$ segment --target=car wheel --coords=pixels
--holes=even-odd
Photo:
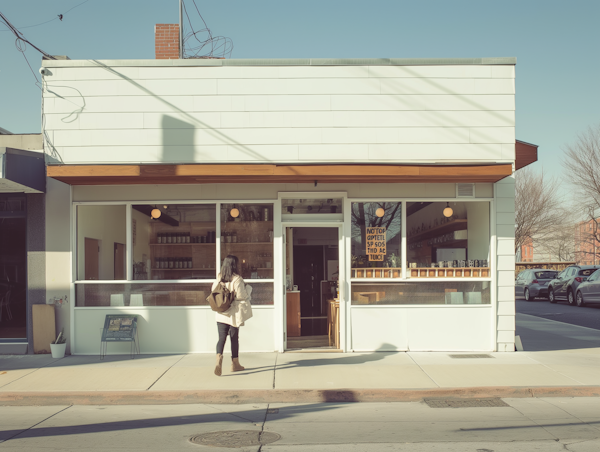
[[[572,306],[575,305],[575,298],[572,290],[570,289],[569,289],[567,294],[567,298],[568,304]]]
[[[585,305],[585,301],[584,301],[582,293],[579,291],[578,290],[576,297],[576,303],[578,307],[584,307]]]
[[[533,299],[530,295],[529,289],[525,289],[524,294],[525,300],[529,302],[532,301],[533,301]]]
[[[550,303],[556,303],[557,301],[555,297],[555,296],[554,292],[552,288],[549,289],[548,299]]]

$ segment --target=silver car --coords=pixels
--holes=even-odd
[[[531,269],[520,272],[515,282],[515,296],[524,296],[526,301],[532,301],[537,297],[548,298],[548,283],[557,277],[558,272],[554,270],[538,269]]]
[[[586,281],[581,283],[577,288],[576,298],[576,302],[577,306],[582,307],[589,303],[600,303],[600,269],[591,274]]]

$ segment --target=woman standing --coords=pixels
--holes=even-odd
[[[239,275],[238,266],[239,261],[236,255],[228,255],[224,260],[219,274],[211,289],[214,290],[219,284],[223,284],[229,291],[235,293],[235,298],[229,309],[222,313],[216,313],[216,318],[219,337],[217,345],[217,359],[216,366],[214,371],[215,375],[220,376],[222,372],[222,364],[224,347],[228,335],[230,336],[232,359],[232,364],[231,368],[232,372],[241,371],[245,369],[239,362],[239,328],[244,325],[245,321],[252,317],[252,309],[250,303],[252,287],[244,283],[243,278]]]

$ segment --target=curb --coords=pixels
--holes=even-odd
[[[0,406],[122,405],[146,405],[201,404],[207,403],[216,404],[285,403],[346,403],[369,402],[408,402],[421,401],[428,398],[491,398],[574,397],[600,397],[600,386],[561,386],[557,387],[486,387],[419,389],[413,390],[391,389],[290,390],[279,389],[267,390],[241,390],[237,391],[225,390],[177,391],[109,391],[35,392],[0,392]]]

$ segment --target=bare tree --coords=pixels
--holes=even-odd
[[[516,173],[515,197],[515,252],[523,246],[529,238],[540,243],[549,239],[565,224],[566,213],[562,206],[562,200],[559,194],[559,182],[555,179],[546,177],[543,172],[537,173],[527,166]]]
[[[576,138],[575,142],[566,146],[563,164],[567,181],[574,189],[574,194],[577,202],[573,204],[575,209],[579,208],[579,212],[575,211],[574,213],[579,213],[582,218],[591,225],[588,232],[580,245],[580,258],[592,254],[596,262],[600,249],[599,245],[600,239],[600,219],[598,215],[600,211],[600,124],[589,127]]]
[[[564,262],[565,261],[571,262],[576,260],[576,225],[568,224],[556,227],[552,233],[543,241],[534,241],[534,247],[535,253],[548,257],[543,260]]]

